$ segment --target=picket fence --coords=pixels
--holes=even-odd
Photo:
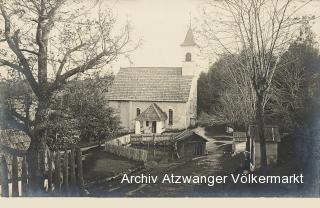
[[[42,167],[43,175],[44,177],[39,178],[39,182],[43,185],[37,194],[43,196],[84,196],[84,186],[82,160],[82,150],[74,147],[69,150],[61,151],[49,151],[40,158],[40,167]],[[2,152],[0,163],[0,174],[1,196],[6,197],[33,196],[29,182],[28,164],[26,155],[26,151],[17,150],[1,145],[0,144],[0,149]],[[10,166],[12,170],[9,170]]]

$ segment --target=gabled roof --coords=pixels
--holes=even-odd
[[[181,45],[182,46],[193,46],[197,45],[194,39],[193,30],[192,32],[191,26],[188,30],[184,41]]]
[[[141,121],[164,121],[168,118],[167,117],[166,113],[162,111],[162,110],[157,104],[153,103],[144,111],[139,115],[136,118],[136,120]]]
[[[265,139],[266,142],[280,142],[281,140],[280,136],[279,127],[275,125],[265,125],[264,131]],[[256,125],[250,125],[248,131],[248,135],[249,133],[250,138],[256,141],[260,141],[260,137],[258,131],[258,126]]]
[[[182,132],[177,134],[178,135],[175,135],[173,140],[176,142],[181,141],[192,138],[193,137],[197,137],[199,139],[203,140],[204,142],[208,142],[208,140],[201,136],[196,133],[195,132],[188,129],[187,129],[183,131]]]
[[[107,100],[125,100],[148,101],[163,101],[186,102],[188,101],[191,87],[192,81],[193,76],[182,76],[182,67],[131,67],[127,68],[121,68],[118,73],[115,77],[114,81],[109,90],[107,94]]]

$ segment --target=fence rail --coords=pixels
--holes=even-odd
[[[74,147],[69,150],[62,151],[48,151],[43,158],[40,158],[40,168],[43,172],[44,177],[41,179],[40,183],[44,185],[41,188],[44,196],[82,196],[84,193],[84,186],[82,162],[82,153],[80,147]],[[28,163],[26,158],[26,152],[17,151],[11,148],[6,148],[2,145],[0,150],[5,150],[6,157],[2,154],[0,162],[0,173],[1,195],[3,197],[31,196],[30,189],[31,191],[30,178],[28,170]],[[20,166],[18,162],[18,158],[22,158]],[[11,175],[10,172],[8,162],[11,163]],[[19,178],[19,168],[21,165],[21,172]],[[21,185],[19,186],[19,180]],[[9,188],[9,187],[11,187],[11,192]],[[11,176],[9,181],[10,174]]]
[[[110,153],[115,154],[115,155],[125,157],[129,159],[137,161],[146,162],[148,157],[148,151],[139,149],[131,148],[132,147],[114,145],[107,142],[105,145],[105,150]]]

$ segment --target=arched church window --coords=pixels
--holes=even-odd
[[[137,109],[136,113],[138,117],[140,114],[140,108],[137,108]]]
[[[191,53],[186,53],[185,60],[187,62],[191,62]]]
[[[173,110],[171,109],[169,109],[169,125],[173,125]]]

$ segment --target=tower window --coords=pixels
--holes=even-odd
[[[191,53],[186,53],[185,58],[186,63],[187,62],[191,62]]]
[[[169,125],[172,125],[173,123],[173,110],[171,109],[169,109]]]
[[[138,117],[140,114],[140,108],[137,108],[136,113]]]

